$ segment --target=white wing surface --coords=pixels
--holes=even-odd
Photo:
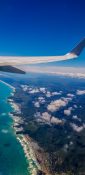
[[[24,71],[17,69],[19,68],[13,67],[19,65],[32,64],[45,63],[50,62],[54,62],[66,60],[77,58],[81,53],[85,46],[85,37],[76,47],[72,49],[72,51],[64,55],[60,56],[44,56],[26,57],[22,56],[24,57],[18,56],[0,56],[0,71],[8,72],[17,73],[21,73],[21,74],[25,73]]]

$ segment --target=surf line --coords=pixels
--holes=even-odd
[[[14,90],[12,91],[15,92],[15,87],[1,80],[0,81],[0,82],[4,84]]]

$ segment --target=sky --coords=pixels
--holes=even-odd
[[[0,55],[8,55],[27,56],[48,55],[59,55],[64,54],[70,51],[75,45],[77,43],[83,38],[85,37],[85,0],[5,0],[1,0],[0,3]],[[85,66],[85,51],[83,51],[80,57],[76,60],[71,60],[59,63],[49,63],[50,67],[51,65],[62,66]]]

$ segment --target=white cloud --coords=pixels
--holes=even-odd
[[[72,119],[73,118],[74,119],[78,119],[78,116],[77,115],[73,115]]]
[[[54,124],[59,124],[63,123],[63,120],[61,120],[58,118],[53,116],[51,119],[51,123]]]
[[[71,140],[69,144],[70,146],[74,144],[73,143]]]
[[[69,97],[74,97],[76,95],[69,93],[66,95]]]
[[[47,109],[52,112],[54,112],[60,109],[60,107],[62,107],[66,106],[66,102],[60,99],[58,100],[53,101],[48,105]]]
[[[71,111],[68,109],[66,110],[64,110],[64,114],[68,116],[71,115]]]
[[[46,96],[47,97],[51,97],[52,95],[50,91],[47,91]]]
[[[67,108],[69,109],[64,110],[64,114],[68,116],[72,115],[71,114],[72,109],[73,111],[72,107]]]
[[[35,102],[33,102],[35,107],[38,108],[40,107],[40,103],[37,101]]]
[[[79,95],[85,95],[85,90],[77,90],[76,94]]]
[[[38,108],[40,107],[40,104],[44,104],[45,102],[45,98],[43,97],[38,97],[37,101],[33,101],[34,106]]]
[[[47,97],[51,97],[57,95],[61,95],[62,93],[62,91],[56,92],[57,91],[53,92],[47,91],[46,96]]]
[[[28,90],[29,94],[33,94],[38,93],[40,92],[38,88],[33,88],[32,87],[28,88]]]
[[[49,124],[55,124],[56,125],[65,123],[65,121],[53,116],[47,112],[39,113],[41,112],[36,112],[36,114],[34,116],[38,122],[42,122],[46,124],[46,123]]]
[[[45,66],[47,67],[35,66],[24,66],[25,70],[25,71],[30,72],[46,73],[57,75],[65,76],[70,77],[77,78],[75,77],[80,78],[81,78],[85,79],[85,68],[84,68],[76,67],[78,68],[74,67],[63,67],[57,66],[57,68],[56,70],[56,66],[50,66],[52,67],[48,66],[50,67]]]
[[[40,96],[39,98],[38,96],[38,100],[40,100],[40,101],[45,99],[43,98],[45,97]]]
[[[39,118],[41,116],[40,112],[36,112],[34,115],[35,118]]]
[[[57,91],[53,92],[52,91],[52,96],[59,95],[63,94],[62,93],[62,91],[56,92]]]
[[[40,104],[44,104],[45,102],[45,98],[43,97],[38,97],[39,102]]]
[[[75,120],[77,120],[81,122],[81,120],[77,115],[73,115],[72,119],[73,118]]]
[[[51,116],[48,112],[44,112],[42,113],[38,112],[33,116],[35,117],[37,122],[45,123],[46,124],[50,124]]]
[[[65,150],[63,151],[67,151],[69,147],[69,145],[67,144],[65,144],[63,149]]]
[[[47,107],[48,110],[52,112],[58,111],[61,107],[65,107],[68,103],[68,102],[73,99],[70,98],[62,98],[51,102]]]
[[[84,124],[81,126],[79,126],[73,123],[70,123],[70,125],[73,129],[73,130],[77,132],[81,132],[85,127],[85,124]]]
[[[33,90],[33,88],[31,87],[29,87],[29,91]]]
[[[42,120],[48,121],[46,122],[50,122],[51,116],[48,112],[44,112],[44,114],[43,112],[41,116]]]
[[[39,92],[46,93],[46,88],[42,87],[38,89],[41,91]]]
[[[66,102],[72,101],[72,97],[62,97],[60,98]]]
[[[76,103],[75,105],[73,105],[74,108],[78,108],[77,107]]]
[[[22,91],[27,91],[29,86],[27,85],[21,85],[21,88],[24,90]]]

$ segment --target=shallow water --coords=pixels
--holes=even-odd
[[[13,122],[9,115],[9,111],[10,112],[13,110],[10,105],[10,104],[7,103],[7,97],[9,97],[12,91],[9,87],[5,85],[1,82],[0,83],[0,175],[26,175],[30,174],[27,169],[27,162],[22,148],[19,142],[17,141],[16,136],[12,127]]]

